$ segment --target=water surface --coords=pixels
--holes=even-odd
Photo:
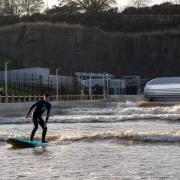
[[[17,118],[8,117],[0,119],[0,158],[1,162],[0,169],[0,175],[1,179],[40,179],[68,179],[66,180],[77,179],[103,179],[158,179],[179,179],[180,175],[180,126],[179,119],[180,105],[165,107],[149,107],[143,108],[132,102],[120,103],[109,102],[105,106],[99,107],[82,107],[70,108],[61,110],[61,114],[52,114],[51,118],[48,125],[48,136],[49,146],[45,148],[15,149],[11,149],[5,142],[8,137],[21,137],[28,138],[32,129],[31,121],[27,120],[23,117],[15,117]],[[39,140],[41,139],[41,130],[40,127],[35,137]]]

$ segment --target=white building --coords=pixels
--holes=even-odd
[[[60,89],[61,87],[62,86],[68,89],[72,89],[74,85],[73,78],[74,77],[68,76],[58,76],[58,84]],[[56,87],[57,80],[56,77],[57,79],[56,75],[49,75],[49,79],[51,83],[52,80],[52,85],[55,89]]]
[[[108,94],[119,95],[123,94],[124,93],[125,85],[125,81],[121,79],[111,79],[103,78],[105,79],[101,78],[102,79],[96,78],[98,79],[91,79],[81,80],[81,85],[82,89],[89,89],[89,92],[91,92],[90,87],[92,90],[92,92],[94,92],[98,90],[98,89],[102,91],[105,90],[108,91]],[[102,93],[104,92],[100,92]]]
[[[32,68],[26,68],[22,69],[8,70],[7,73],[7,79],[11,81],[12,82],[23,82],[21,83],[27,82],[25,83],[31,82],[33,81],[38,83],[38,81],[48,81],[49,76],[49,72],[50,72],[48,68],[34,67]],[[0,71],[0,80],[4,80],[5,78],[5,71]]]
[[[56,86],[56,75],[50,75],[50,71],[48,68],[34,67],[32,68],[26,68],[22,69],[8,70],[7,73],[7,80],[11,83],[17,83],[36,84],[40,84],[43,86],[52,86],[52,88],[55,88]],[[73,85],[73,78],[69,76],[58,76],[58,80],[59,86],[63,86],[64,88],[71,89]],[[5,71],[0,71],[0,80],[3,81],[5,80]]]

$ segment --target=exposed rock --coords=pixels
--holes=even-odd
[[[36,66],[47,67],[54,73],[56,68],[60,68],[62,74],[71,74],[77,71],[98,72],[105,72],[124,75],[140,75],[144,77],[167,76],[178,76],[180,71],[180,31],[171,30],[167,32],[142,33],[138,34],[106,33],[97,29],[90,29],[77,26],[65,26],[61,24],[40,23],[28,24],[30,23],[4,27],[0,31],[0,51],[5,52],[15,59],[18,65],[25,67],[32,67]]]

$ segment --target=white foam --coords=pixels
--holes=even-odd
[[[158,131],[142,132],[124,131],[119,132],[117,131],[107,131],[109,132],[98,133],[86,134],[82,134],[66,135],[59,137],[59,141],[70,141],[75,142],[73,141],[92,140],[90,141],[95,140],[93,141],[108,139],[108,140],[112,140],[114,139],[118,141],[125,140],[129,141],[129,140],[133,141],[146,142],[180,142],[180,131],[168,131],[164,132]]]
[[[163,107],[158,106],[156,107],[140,107],[135,103],[128,102],[124,103],[118,103],[117,107],[114,103],[113,106],[101,108],[73,108],[64,110],[62,115],[51,115],[49,122],[60,123],[79,123],[100,122],[119,122],[129,120],[143,120],[141,119],[149,120],[153,120],[157,119],[162,120],[166,120],[175,121],[180,119],[180,105],[171,106]],[[31,123],[31,119],[25,119],[25,117],[12,118],[6,117],[8,118],[1,118],[0,120],[0,124],[17,123]]]

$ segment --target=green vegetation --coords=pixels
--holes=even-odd
[[[98,28],[108,32],[138,32],[163,31],[169,29],[177,28],[180,24],[180,4],[164,3],[159,5],[155,5],[151,7],[138,7],[140,8],[133,7],[129,7],[120,12],[119,13],[117,7],[111,6],[111,4],[117,1],[105,0],[103,1],[107,2],[102,6],[96,4],[90,3],[89,6],[85,5],[85,1],[81,0],[73,1],[67,0],[63,0],[59,5],[47,10],[43,13],[37,13],[30,15],[17,16],[13,15],[9,16],[0,16],[0,27],[7,25],[11,25],[19,23],[23,23],[32,22],[30,23],[39,22],[62,23],[74,24],[78,24],[82,25],[86,27],[94,28]],[[133,19],[130,18],[130,16],[138,16]],[[151,17],[157,14],[157,18]],[[96,0],[91,2],[101,2]],[[168,17],[166,18],[162,17],[165,15]],[[147,15],[144,18],[143,15]],[[82,2],[82,4],[79,3]]]
[[[9,62],[8,67],[8,69],[16,69],[20,67],[15,63],[13,58],[12,58],[6,53],[0,51],[0,69],[3,70],[4,70],[5,62]]]

